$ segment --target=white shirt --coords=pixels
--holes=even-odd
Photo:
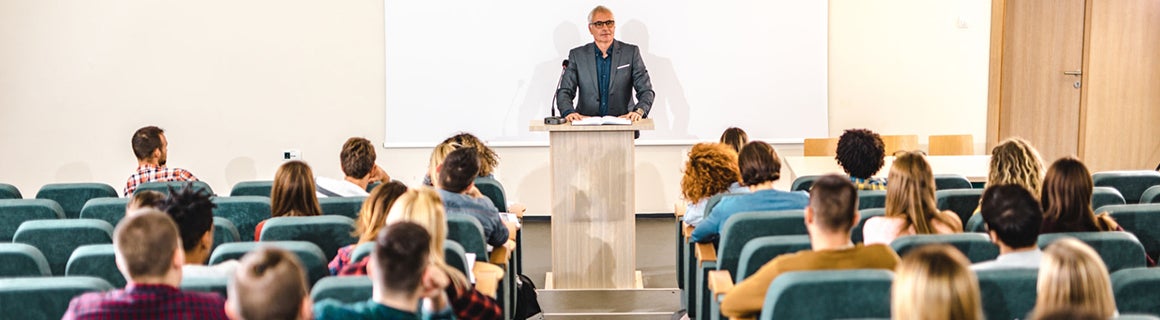
[[[692,226],[698,226],[703,219],[705,215],[704,209],[705,210],[709,199],[706,198],[694,203],[687,204],[684,220],[686,223]],[[744,193],[748,193],[751,191],[746,187],[742,186],[738,183],[734,181],[724,193],[731,194]]]
[[[974,264],[970,267],[973,271],[1001,269],[1026,268],[1038,269],[1041,261],[1042,253],[1041,249],[1035,248],[1034,250],[1022,251],[999,255],[995,260],[982,262]]]
[[[343,179],[335,179],[319,176],[315,177],[316,186],[319,190],[317,193],[317,197],[327,197],[329,196],[320,190],[324,189],[341,197],[349,197],[368,196],[369,194],[365,189]]]
[[[182,266],[182,277],[188,277],[210,278],[219,277],[229,277],[234,274],[240,263],[236,260],[228,260],[215,265],[210,266],[204,265],[193,265],[187,264]]]

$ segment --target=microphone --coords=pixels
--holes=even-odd
[[[555,91],[553,92],[551,106],[550,104],[551,117],[544,117],[544,123],[550,125],[557,125],[562,124],[566,122],[564,118],[557,116],[557,109],[556,105],[557,99],[557,94],[556,94],[561,87],[564,74],[566,71],[570,61],[566,59],[562,61],[562,69],[560,79],[557,86]]]

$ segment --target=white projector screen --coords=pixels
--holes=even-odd
[[[751,139],[785,142],[827,135],[827,1],[778,0],[652,1],[609,1],[602,4],[612,9],[616,23],[616,39],[639,46],[656,95],[649,117],[655,121],[656,130],[641,133],[639,144],[682,144],[716,140],[726,127],[737,126],[747,131]],[[547,145],[547,133],[528,131],[528,122],[548,116],[561,69],[570,49],[594,41],[587,28],[587,13],[598,3],[583,1],[546,1],[528,0],[494,1],[450,0],[442,1],[385,1],[386,147],[429,147],[458,132],[470,132],[496,146]]]

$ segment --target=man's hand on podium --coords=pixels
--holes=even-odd
[[[634,111],[618,117],[621,118],[627,119],[634,122],[639,120],[643,118],[642,117],[640,113]]]
[[[574,113],[568,114],[565,118],[568,122],[580,120],[588,117],[582,115],[577,112],[572,112]]]

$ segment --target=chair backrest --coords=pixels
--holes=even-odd
[[[500,212],[506,212],[507,208],[506,197],[503,186],[499,181],[491,177],[478,177],[473,181],[476,187],[484,196],[488,197]]]
[[[738,195],[737,193],[720,193],[710,197],[706,202],[705,208],[703,212],[706,218],[707,218],[712,211],[721,200],[727,197],[731,196]]]
[[[70,302],[73,298],[87,292],[98,292],[112,290],[114,287],[104,280],[95,277],[75,276],[61,276],[57,277],[40,277],[0,279],[0,313],[6,319],[60,319],[67,310]]]
[[[221,244],[241,241],[240,234],[235,225],[228,219],[220,217],[214,217],[213,221],[214,227],[214,234],[213,249],[215,249]]]
[[[473,217],[463,214],[447,214],[447,221],[448,225],[447,234],[447,239],[459,243],[467,253],[475,253],[477,261],[487,262],[488,258],[485,240],[482,225]]]
[[[882,135],[881,137],[884,143],[884,150],[886,155],[890,155],[898,151],[909,151],[918,150],[918,135]]]
[[[273,180],[259,180],[257,181],[243,181],[234,185],[229,195],[232,197],[241,196],[259,196],[270,197],[272,188]]]
[[[928,143],[929,155],[974,155],[974,150],[973,135],[967,134],[963,135],[932,135],[928,137]]]
[[[306,241],[316,244],[323,252],[329,262],[336,254],[338,249],[357,242],[357,238],[352,235],[354,231],[354,220],[344,216],[329,215],[321,216],[295,217],[277,217],[266,220],[261,233],[261,241]]]
[[[444,245],[444,257],[447,264],[466,274],[468,261],[466,261],[465,250],[460,244],[452,240],[445,240]],[[369,256],[374,247],[374,242],[368,242],[358,245],[351,253],[351,262],[357,262]]]
[[[313,301],[318,302],[328,299],[333,299],[345,304],[366,301],[370,299],[372,295],[372,280],[365,276],[346,276],[338,277],[331,276],[322,279],[315,284],[311,291],[311,297]]]
[[[299,259],[306,271],[308,280],[312,283],[330,274],[327,265],[330,260],[325,260],[325,257],[321,249],[316,245],[312,243],[304,241],[265,241],[261,242],[238,242],[223,244],[213,251],[207,265],[215,265],[227,260],[237,259],[260,246],[267,245],[281,248],[294,253]]]
[[[875,208],[884,208],[886,201],[886,190],[858,190],[859,204],[859,210]]]
[[[836,156],[836,150],[839,138],[806,138],[803,142],[803,156]]]
[[[1027,315],[1034,307],[1037,295],[1036,289],[1038,270],[1034,269],[1006,269],[1004,270],[981,270],[976,272],[978,280],[983,311],[987,319],[1019,319]]]
[[[80,218],[91,219],[97,219],[106,221],[115,226],[126,214],[126,207],[130,199],[128,198],[94,198],[85,203],[80,212]]]
[[[115,287],[120,288],[126,286],[126,280],[118,268],[115,261],[115,248],[113,244],[94,244],[81,246],[74,250],[68,261],[65,272],[65,276],[88,276],[100,278],[108,282]]]
[[[271,208],[270,199],[266,197],[256,196],[240,196],[236,197],[216,197],[212,199],[217,206],[213,211],[215,217],[223,217],[233,222],[239,233],[240,239],[254,239],[254,231],[258,223],[271,217]]]
[[[1061,233],[1041,234],[1038,238],[1037,243],[1040,248],[1044,248],[1054,241],[1064,237],[1073,237],[1089,245],[1098,253],[1110,272],[1115,272],[1123,269],[1141,267],[1146,265],[1145,251],[1143,247],[1135,236],[1127,232],[1076,232],[1074,233]]]
[[[871,209],[859,210],[859,214],[861,215],[860,219],[855,226],[851,229],[851,241],[854,243],[863,243],[863,228],[867,220],[873,217],[884,216],[886,211],[882,208],[873,208]]]
[[[1139,203],[1143,204],[1144,203],[1160,203],[1160,186],[1152,186],[1145,190],[1142,194]]]
[[[183,277],[179,286],[181,290],[186,291],[205,292],[216,293],[224,298],[228,298],[228,292],[227,287],[229,279],[228,277]]]
[[[967,221],[967,222],[964,226],[964,232],[985,233],[987,229],[985,221],[982,216],[982,214],[973,214]]]
[[[55,201],[42,199],[5,199],[0,201],[0,241],[6,242],[12,240],[18,227],[26,221],[39,220],[55,220],[65,218],[63,210]]]
[[[1135,313],[1160,314],[1160,294],[1157,290],[1160,286],[1160,268],[1132,268],[1117,271],[1112,273],[1110,278],[1117,308],[1120,313]]]
[[[366,242],[356,246],[351,252],[351,257],[350,261],[351,263],[359,261],[366,257],[368,257],[374,248],[375,242]]]
[[[972,189],[972,185],[966,177],[960,174],[935,174],[934,177],[935,178],[936,190],[966,189]]]
[[[953,246],[965,255],[972,263],[993,260],[998,256],[999,250],[997,246],[990,242],[989,238],[986,234],[978,233],[957,233],[953,234],[930,234],[902,236],[891,242],[891,247],[901,256],[912,250],[928,244],[947,244]]]
[[[1153,186],[1160,185],[1160,172],[1148,170],[1141,170],[1137,171],[1111,171],[1097,172],[1092,175],[1094,186],[1106,186],[1115,188],[1121,193],[1128,204],[1139,203],[1143,192],[1147,189]]]
[[[751,240],[759,237],[785,235],[804,235],[808,233],[804,225],[804,210],[787,210],[783,211],[763,211],[739,213],[729,217],[721,226],[720,239],[717,249],[717,270],[728,270],[732,274],[737,274],[737,267],[741,258],[743,247]]]
[[[36,194],[36,199],[47,199],[56,201],[63,209],[67,218],[77,218],[87,201],[96,198],[118,198],[118,193],[114,188],[104,183],[60,183],[58,184],[46,184]]]
[[[1114,188],[1108,187],[1094,187],[1093,190],[1091,207],[1094,209],[1099,209],[1104,206],[1113,205],[1121,205],[1126,204],[1126,201],[1121,193]],[[1101,210],[1096,212],[1102,212]]]
[[[322,198],[318,198],[319,204],[324,215],[338,215],[347,217],[352,219],[356,219],[366,197],[324,197]]]
[[[0,243],[0,261],[4,261],[0,265],[0,278],[23,277],[29,277],[52,276],[46,259],[42,253],[36,248],[30,245],[19,243]]]
[[[956,213],[960,217],[960,222],[967,221],[979,206],[983,189],[952,189],[948,190],[940,190],[936,191],[936,202],[939,210],[950,210]]]
[[[760,317],[761,320],[784,319],[830,319],[853,318],[890,318],[890,295],[893,273],[885,270],[827,270],[825,271],[806,271],[790,272],[779,275],[770,285],[765,298]],[[841,301],[842,307],[833,307],[834,301]]]
[[[783,254],[787,254],[810,249],[811,245],[808,235],[785,235],[781,236],[767,236],[755,238],[744,244],[741,253],[740,261],[737,268],[737,272],[734,277],[738,283],[757,271],[761,267],[778,256]]]
[[[135,190],[134,194],[139,191],[144,190],[153,190],[168,195],[171,187],[175,190],[180,190],[190,183],[192,183],[194,190],[203,190],[211,195],[215,195],[212,189],[206,182],[198,180],[200,181],[178,181],[156,182],[148,182],[140,184]]]
[[[22,199],[22,196],[17,187],[13,185],[5,183],[0,183],[0,199]]]
[[[817,179],[821,177],[820,175],[807,175],[805,176],[800,176],[794,179],[790,191],[809,191],[813,184]]]
[[[1160,203],[1148,203],[1146,204],[1105,206],[1100,208],[1100,212],[1108,212],[1113,219],[1122,227],[1127,231],[1132,233],[1143,246],[1148,255],[1155,260],[1160,257]]]
[[[87,219],[62,219],[60,220],[40,220],[28,221],[20,225],[13,239],[14,242],[32,245],[43,253],[54,275],[63,275],[69,258],[74,250],[78,247],[89,244],[107,244],[112,243],[113,226],[103,220]]]

